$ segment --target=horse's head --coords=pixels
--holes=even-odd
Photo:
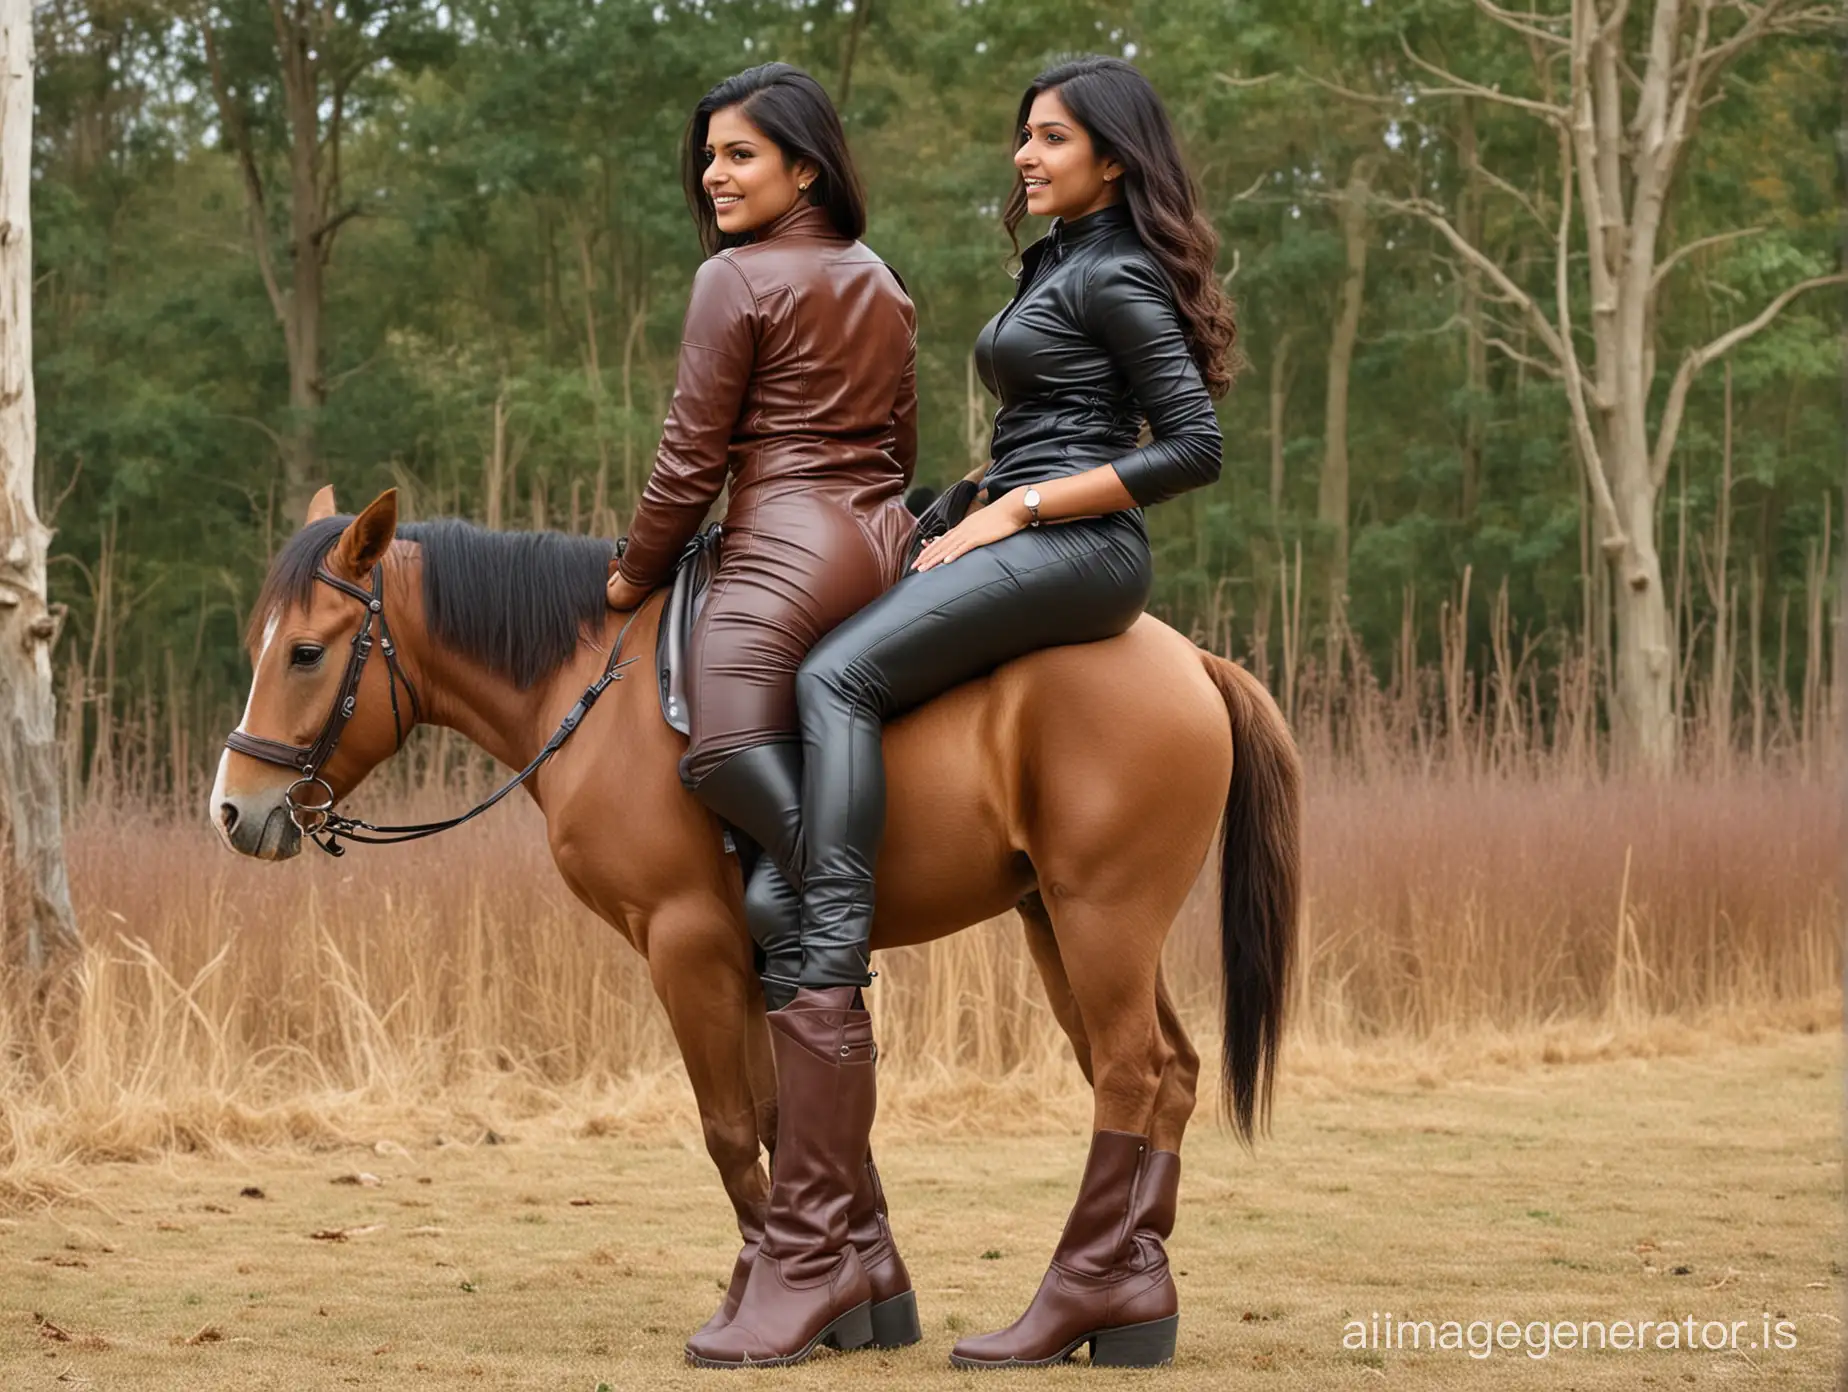
[[[334,723],[358,637],[365,628],[374,650],[383,642],[381,615],[371,615],[366,601],[338,584],[315,578],[318,571],[370,595],[374,576],[397,532],[396,490],[387,490],[343,527],[337,527],[333,489],[328,486],[314,496],[303,531],[278,555],[251,621],[252,688],[238,732],[246,749],[225,749],[207,807],[210,820],[232,851],[276,861],[299,854],[303,834],[296,815],[304,804],[329,803],[345,795],[397,748],[400,723],[393,706],[405,704],[403,685],[395,692],[386,660],[365,663],[344,726]],[[311,773],[319,783],[296,789],[292,813],[290,791],[304,776],[303,761],[284,761],[289,749],[305,753],[319,744],[319,761]],[[335,747],[325,747],[331,729]]]

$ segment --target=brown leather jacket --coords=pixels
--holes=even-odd
[[[803,204],[759,231],[755,241],[708,258],[696,276],[685,322],[674,395],[655,463],[632,524],[620,569],[625,578],[641,586],[661,584],[730,476],[726,548],[752,529],[757,503],[772,494],[832,502],[855,513],[896,574],[910,530],[898,501],[913,475],[916,455],[915,311],[896,274],[864,245],[837,235],[824,210]]]

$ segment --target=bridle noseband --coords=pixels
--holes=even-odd
[[[458,826],[490,808],[526,780],[561,747],[597,699],[635,658],[620,659],[626,636],[642,606],[636,607],[620,630],[601,678],[587,689],[539,753],[520,773],[472,810],[443,822],[382,827],[335,813],[334,791],[321,775],[355,713],[360,683],[375,644],[373,628],[378,625],[376,644],[386,660],[395,739],[394,753],[403,746],[407,728],[402,723],[398,694],[400,682],[408,695],[412,729],[422,719],[422,708],[415,687],[401,667],[384,610],[383,563],[373,566],[370,591],[329,572],[324,563],[317,565],[314,578],[362,602],[366,612],[354,639],[333,707],[314,742],[300,747],[234,730],[224,740],[229,749],[270,764],[298,771],[300,775],[284,792],[284,804],[295,827],[332,856],[345,854],[338,838],[368,844],[390,844],[422,838]],[[303,801],[298,792],[318,786],[326,794],[319,801]]]
[[[383,564],[373,566],[370,592],[330,572],[323,563],[318,564],[313,578],[357,599],[365,606],[365,616],[354,638],[333,707],[314,742],[300,747],[234,730],[226,737],[227,748],[267,763],[298,770],[301,776],[285,791],[284,800],[293,824],[311,838],[323,830],[333,814],[334,794],[320,773],[334,754],[346,726],[354,716],[359,688],[374,645],[373,626],[378,625],[377,644],[386,660],[397,752],[405,738],[397,692],[401,682],[409,697],[412,727],[421,719],[421,705],[415,688],[400,666],[383,605]],[[304,802],[297,791],[318,786],[327,794],[320,802]]]

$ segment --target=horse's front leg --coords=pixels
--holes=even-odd
[[[661,907],[649,920],[643,940],[654,988],[668,1015],[696,1098],[706,1146],[736,1213],[743,1243],[724,1300],[712,1319],[728,1321],[735,1310],[762,1236],[770,1182],[760,1158],[760,1136],[774,1125],[774,1074],[761,996],[746,935],[738,923],[735,909],[720,899],[704,897]]]

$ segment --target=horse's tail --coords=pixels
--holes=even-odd
[[[1233,738],[1233,770],[1224,813],[1220,921],[1224,985],[1222,1097],[1240,1139],[1249,1145],[1256,1131],[1268,1127],[1274,1077],[1292,971],[1301,891],[1302,773],[1298,752],[1281,712],[1260,681],[1233,662],[1202,651],[1205,669],[1225,700]]]

